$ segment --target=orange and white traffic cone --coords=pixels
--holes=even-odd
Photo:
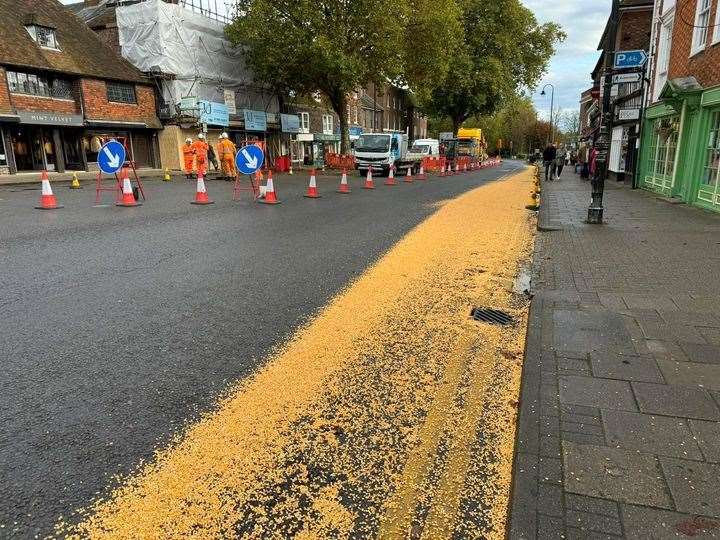
[[[463,173],[467,173],[468,172],[467,163],[465,163],[467,162],[463,163]]]
[[[349,184],[348,185],[347,170],[343,169],[340,185],[338,190],[337,191],[338,193],[347,194],[351,193],[351,190]]]
[[[319,198],[321,197],[317,189],[316,178],[316,174],[315,169],[312,169],[309,182],[308,189],[304,197],[309,198]]]
[[[215,201],[210,200],[207,192],[202,172],[199,171],[196,185],[196,189],[195,200],[191,202],[191,204],[200,205],[206,205],[213,204]]]
[[[368,169],[365,182],[363,189],[375,189],[375,187],[372,174],[372,169],[371,165]]]
[[[43,170],[41,174],[41,195],[39,205],[34,208],[46,210],[63,208],[63,206],[57,204],[57,201],[50,184],[47,171]]]
[[[421,163],[419,172],[417,176],[417,180],[423,181],[427,180],[427,177],[424,169],[424,165]]]
[[[409,167],[407,168],[407,172],[403,180],[404,183],[413,183],[412,169],[413,168]]]
[[[127,167],[124,167],[121,172],[122,188],[122,195],[120,201],[116,202],[116,206],[129,207],[140,206],[141,204],[135,198],[133,193],[132,184],[131,184]]]
[[[440,172],[439,176],[441,177],[445,177],[446,175],[446,170],[444,162],[441,166]]]
[[[395,167],[394,166],[390,166],[388,176],[385,182],[384,181],[384,185],[390,186],[397,185],[394,172],[395,171]]]
[[[273,179],[272,170],[268,170],[268,178],[267,180],[265,197],[262,199],[257,199],[257,202],[264,204],[269,204],[273,205],[276,204],[280,204],[280,202],[277,198],[274,188],[274,184]]]

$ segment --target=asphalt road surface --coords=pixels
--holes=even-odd
[[[352,195],[335,194],[338,177],[322,176],[317,180],[323,199],[303,199],[306,176],[275,178],[281,206],[254,205],[244,192],[242,202],[231,202],[231,183],[210,180],[207,184],[214,206],[191,206],[195,185],[186,181],[145,181],[148,200],[136,209],[94,205],[94,186],[86,182],[83,190],[74,191],[61,184],[53,184],[63,210],[35,211],[40,187],[0,187],[0,526],[0,537],[29,537],[51,533],[54,524],[107,490],[116,475],[126,474],[151,457],[179,429],[210,408],[225,388],[255,371],[264,356],[408,232],[435,211],[435,204],[523,167],[520,163],[506,162],[498,167],[445,179],[432,177],[429,181],[365,191],[358,176],[351,177]]]

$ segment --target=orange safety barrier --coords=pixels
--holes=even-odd
[[[330,153],[325,154],[325,164],[327,168],[336,169],[353,169],[355,166],[355,159],[353,155],[345,155]]]
[[[425,172],[440,172],[443,168],[447,166],[447,159],[443,156],[431,156],[423,158],[422,163]]]

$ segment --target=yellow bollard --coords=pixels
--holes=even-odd
[[[530,192],[530,199],[529,203],[525,206],[526,209],[535,211],[539,209],[539,196],[537,192],[533,190],[533,191]]]
[[[70,185],[70,189],[82,189],[82,186],[81,186],[76,172],[74,172],[72,176],[72,181]]]
[[[171,177],[169,168],[166,168],[165,171],[163,181],[167,182],[171,181]]]

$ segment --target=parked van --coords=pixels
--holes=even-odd
[[[404,159],[400,163],[399,167],[401,171],[406,171],[408,167],[412,167],[413,173],[417,173],[419,171],[422,160],[427,157],[435,156],[439,156],[439,141],[436,139],[419,139],[414,142],[412,146],[408,151]]]
[[[368,168],[372,166],[374,172],[383,175],[388,175],[391,166],[398,167],[407,154],[408,144],[408,139],[406,134],[398,132],[390,132],[388,133],[368,133],[360,135],[355,142],[354,152],[356,163],[356,167],[363,175],[367,173]]]

